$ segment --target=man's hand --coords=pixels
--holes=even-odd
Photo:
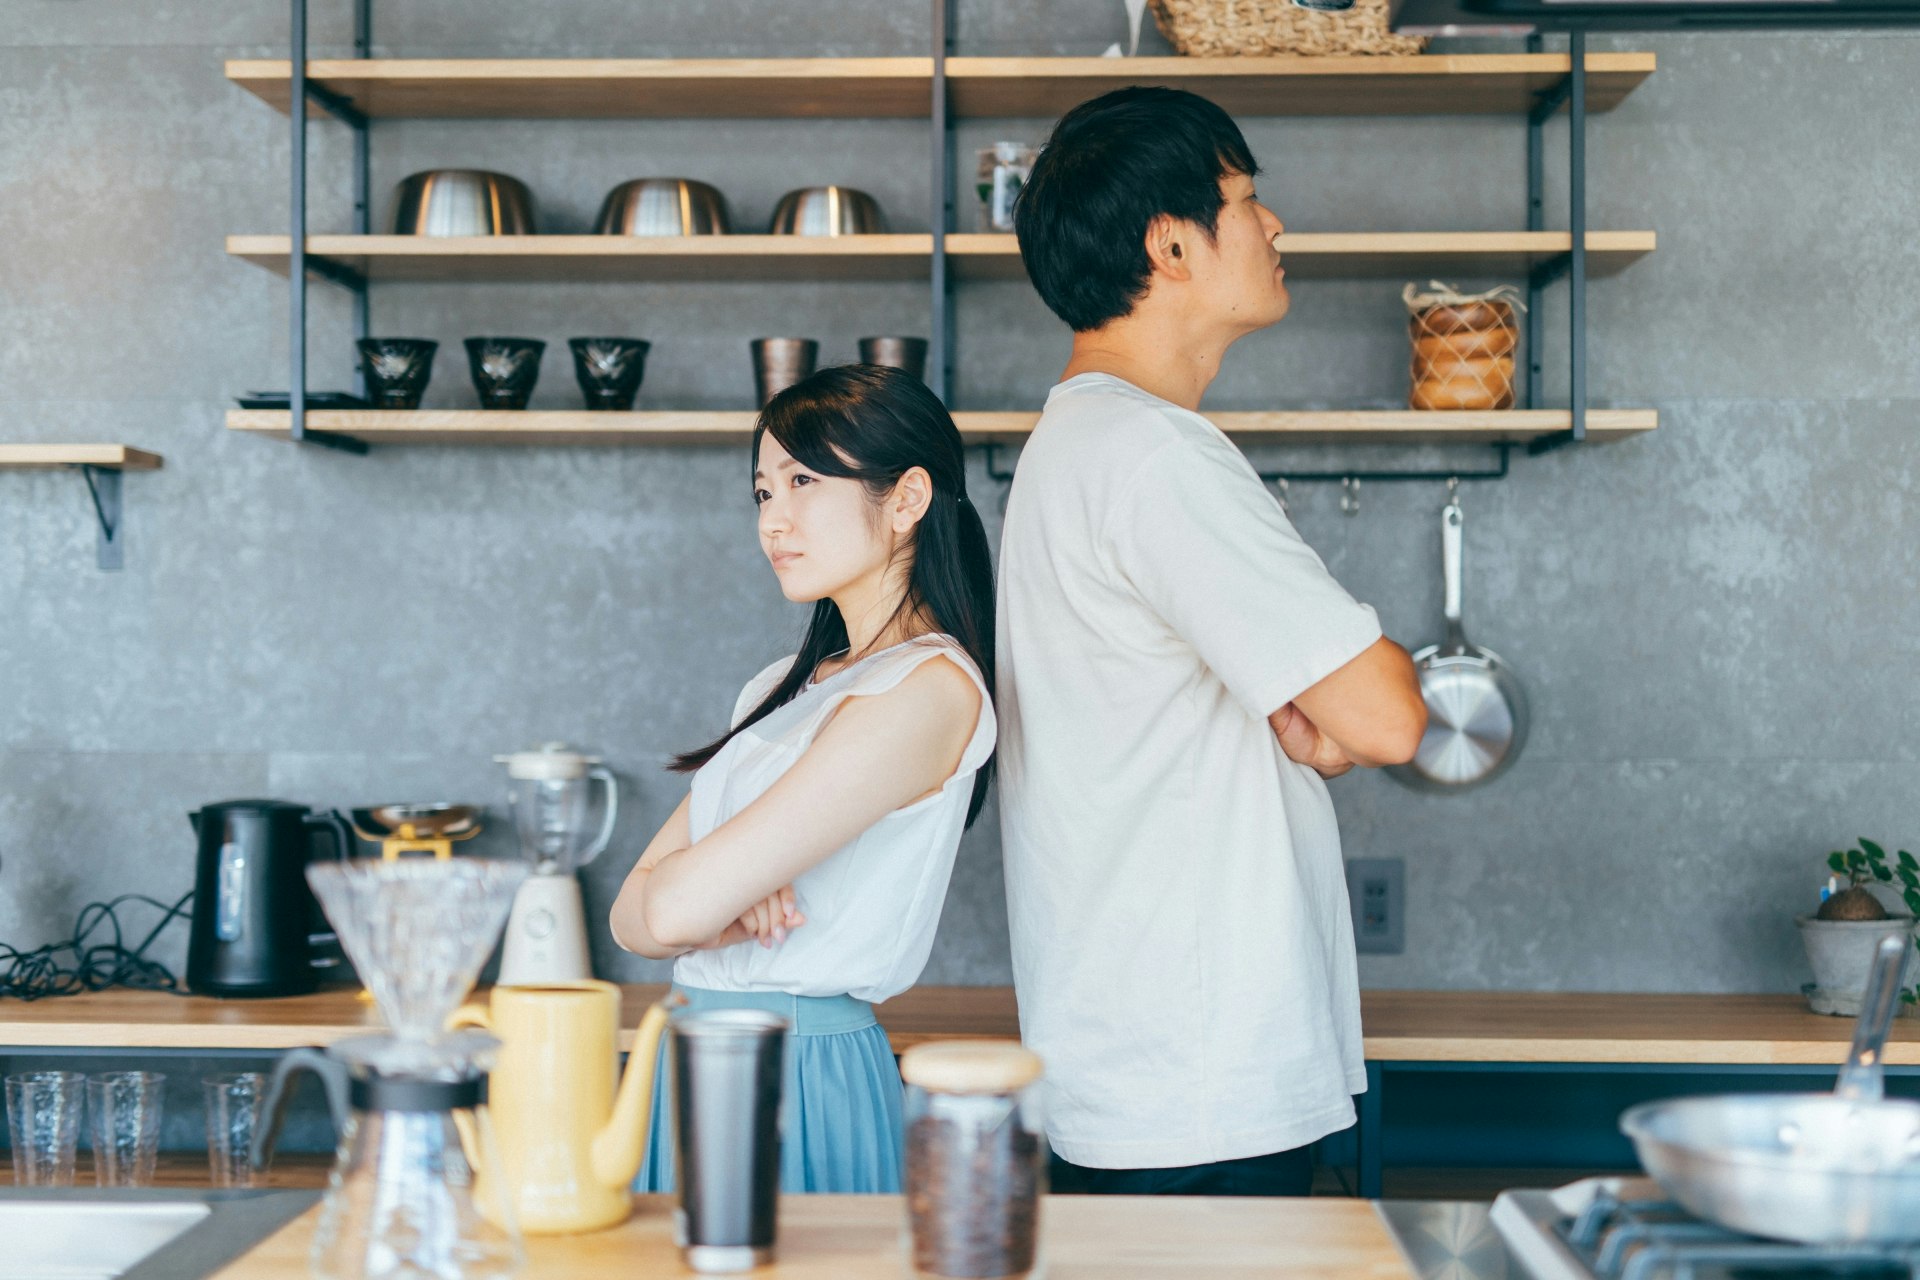
[[[1340,776],[1354,767],[1355,763],[1301,711],[1293,703],[1288,703],[1270,718],[1284,753],[1289,759],[1313,769],[1322,777],[1329,779]]]

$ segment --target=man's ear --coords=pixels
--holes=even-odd
[[[1145,248],[1154,272],[1182,282],[1191,280],[1190,226],[1168,215],[1162,214],[1151,220],[1145,234]]]

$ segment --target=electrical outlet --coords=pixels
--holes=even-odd
[[[1402,954],[1404,949],[1404,859],[1370,858],[1347,860],[1346,871],[1356,947],[1360,954]]]

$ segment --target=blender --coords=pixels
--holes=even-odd
[[[310,1249],[310,1270],[320,1280],[505,1280],[521,1271],[524,1255],[485,1103],[487,1079],[499,1041],[481,1030],[446,1030],[453,1011],[469,992],[499,933],[512,895],[528,872],[518,863],[449,858],[315,863],[306,876],[386,1024],[386,1032],[288,1052],[275,1066],[253,1152],[255,1167],[264,1167],[280,1128],[282,1106],[299,1071],[319,1075],[339,1134],[338,1154]]]
[[[587,979],[593,976],[580,885],[575,873],[605,850],[612,836],[617,814],[618,788],[614,776],[598,758],[584,755],[560,743],[546,743],[536,749],[495,758],[508,767],[509,804],[524,856],[533,864],[532,873],[517,891],[508,921],[497,983],[503,986]],[[604,789],[597,830],[590,825],[596,782]]]

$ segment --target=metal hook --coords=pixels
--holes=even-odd
[[[1282,512],[1290,515],[1290,499],[1289,482],[1285,476],[1277,476],[1274,480],[1277,492],[1277,499]]]
[[[1350,475],[1342,478],[1341,511],[1348,516],[1357,516],[1360,508],[1360,493],[1361,481],[1359,477]]]
[[[1452,476],[1447,479],[1449,505],[1458,505],[1460,486],[1460,480],[1458,476]]]

